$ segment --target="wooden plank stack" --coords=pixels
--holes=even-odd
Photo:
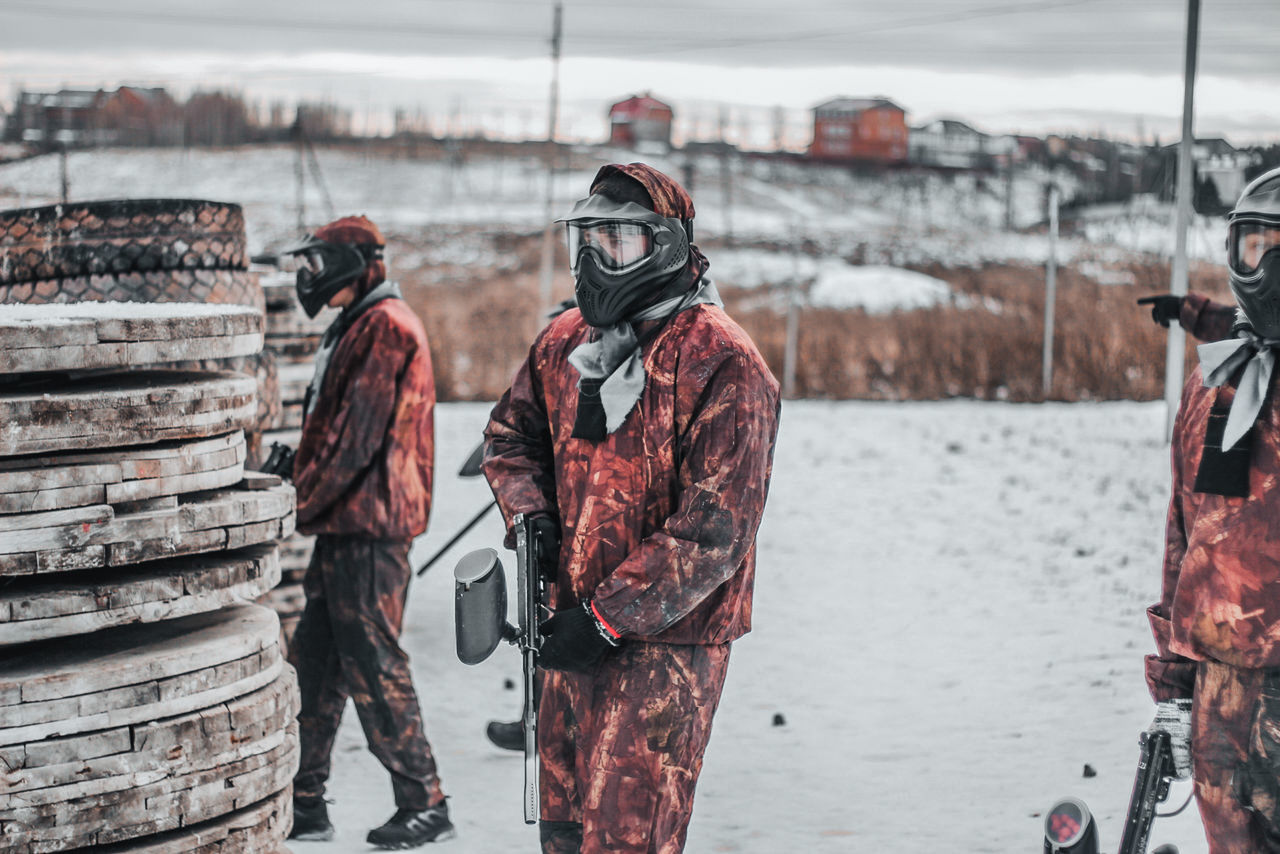
[[[296,680],[284,657],[277,614],[253,602],[277,585],[281,572],[278,542],[293,533],[294,490],[278,478],[246,471],[246,431],[256,423],[257,381],[228,371],[155,369],[154,364],[254,356],[263,344],[262,314],[241,306],[168,303],[56,303],[3,307],[0,324],[0,850],[24,853],[91,848],[111,852],[281,852],[291,823],[291,781],[297,765]]]

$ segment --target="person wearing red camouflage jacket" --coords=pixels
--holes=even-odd
[[[1272,388],[1276,348],[1280,343],[1280,170],[1273,170],[1247,186],[1229,219],[1228,256],[1230,283],[1242,316],[1233,338],[1199,346],[1200,361],[1184,388],[1172,439],[1172,495],[1168,513],[1161,599],[1147,610],[1156,642],[1156,654],[1147,657],[1146,680],[1158,708],[1151,729],[1169,731],[1179,776],[1191,775],[1211,854],[1280,851],[1280,526],[1280,405]]]
[[[643,163],[600,168],[590,192],[566,217],[577,304],[542,330],[487,425],[484,470],[507,522],[520,512],[543,520],[539,536],[559,560],[549,568],[552,602],[538,665],[545,669],[538,728],[542,852],[644,852],[674,854],[683,850],[696,782],[726,673],[731,643],[750,630],[756,532],[764,509],[779,415],[779,386],[746,333],[723,312],[701,251],[690,242],[695,207],[678,183]]]
[[[304,582],[307,603],[290,645],[289,660],[297,670],[300,690],[300,766],[294,781],[294,840],[325,840],[334,836],[323,797],[334,740],[348,696],[354,701],[369,747],[391,775],[396,813],[367,836],[370,843],[385,849],[409,848],[454,835],[405,653],[399,642],[411,569],[407,558],[412,539],[426,530],[432,491],[435,392],[428,342],[422,324],[386,276],[382,234],[370,220],[358,215],[334,221],[286,252],[301,256],[297,296],[310,317],[326,305],[343,309],[323,337],[317,356],[315,377],[305,396],[303,429],[293,465],[298,531],[317,537]]]
[[[1180,296],[1169,294],[1160,294],[1144,297],[1137,300],[1138,305],[1150,305],[1152,321],[1168,329],[1171,321],[1176,320],[1187,333],[1198,340],[1210,342],[1222,340],[1231,336],[1237,313],[1235,305],[1218,302],[1195,292]]]

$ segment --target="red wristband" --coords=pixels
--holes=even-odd
[[[610,634],[615,639],[620,639],[621,635],[605,620],[599,611],[593,600],[590,605],[592,613],[602,628]]]

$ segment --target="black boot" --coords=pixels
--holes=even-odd
[[[433,841],[441,841],[455,837],[454,827],[449,818],[447,804],[443,801],[438,805],[419,811],[400,809],[383,825],[370,831],[367,837],[367,842],[379,848],[390,850],[414,848]]]
[[[491,721],[487,724],[486,734],[490,741],[498,747],[506,750],[523,751],[524,747],[523,727],[520,719],[509,723]]]
[[[295,799],[293,803],[293,826],[287,839],[301,841],[328,841],[333,839],[335,831],[328,817],[326,803],[322,798],[313,800],[305,799]]]

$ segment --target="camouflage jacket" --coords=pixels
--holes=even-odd
[[[540,334],[510,387],[494,409],[486,433],[485,473],[507,521],[516,513],[548,512],[561,520],[562,545],[552,607],[561,609],[592,597],[605,620],[624,636],[670,643],[715,644],[734,640],[750,630],[756,536],[768,489],[780,404],[778,385],[748,336],[720,308],[702,305],[681,312],[643,348],[647,380],[641,398],[618,429],[600,442],[571,438],[578,403],[577,374],[566,358],[591,332],[576,309],[559,316]]]
[[[1172,496],[1168,511],[1161,600],[1147,609],[1158,653],[1147,658],[1146,677],[1155,700],[1191,696],[1196,660],[1212,659],[1242,668],[1280,668],[1280,504],[1280,405],[1269,395],[1253,431],[1248,497],[1240,498],[1195,492],[1193,488],[1201,458],[1208,415],[1214,403],[1228,404],[1233,390],[1203,387],[1201,369],[1197,366],[1186,384],[1175,423],[1172,445]]]
[[[1236,318],[1236,305],[1217,302],[1197,293],[1188,293],[1183,300],[1179,317],[1179,323],[1188,334],[1203,342],[1210,342],[1223,340],[1231,336],[1231,330]]]
[[[363,312],[343,334],[331,358],[312,411],[305,420],[294,466],[298,531],[309,534],[349,534],[382,539],[408,540],[425,531],[430,510],[433,470],[435,389],[427,338],[421,322],[402,299],[384,299]]]

